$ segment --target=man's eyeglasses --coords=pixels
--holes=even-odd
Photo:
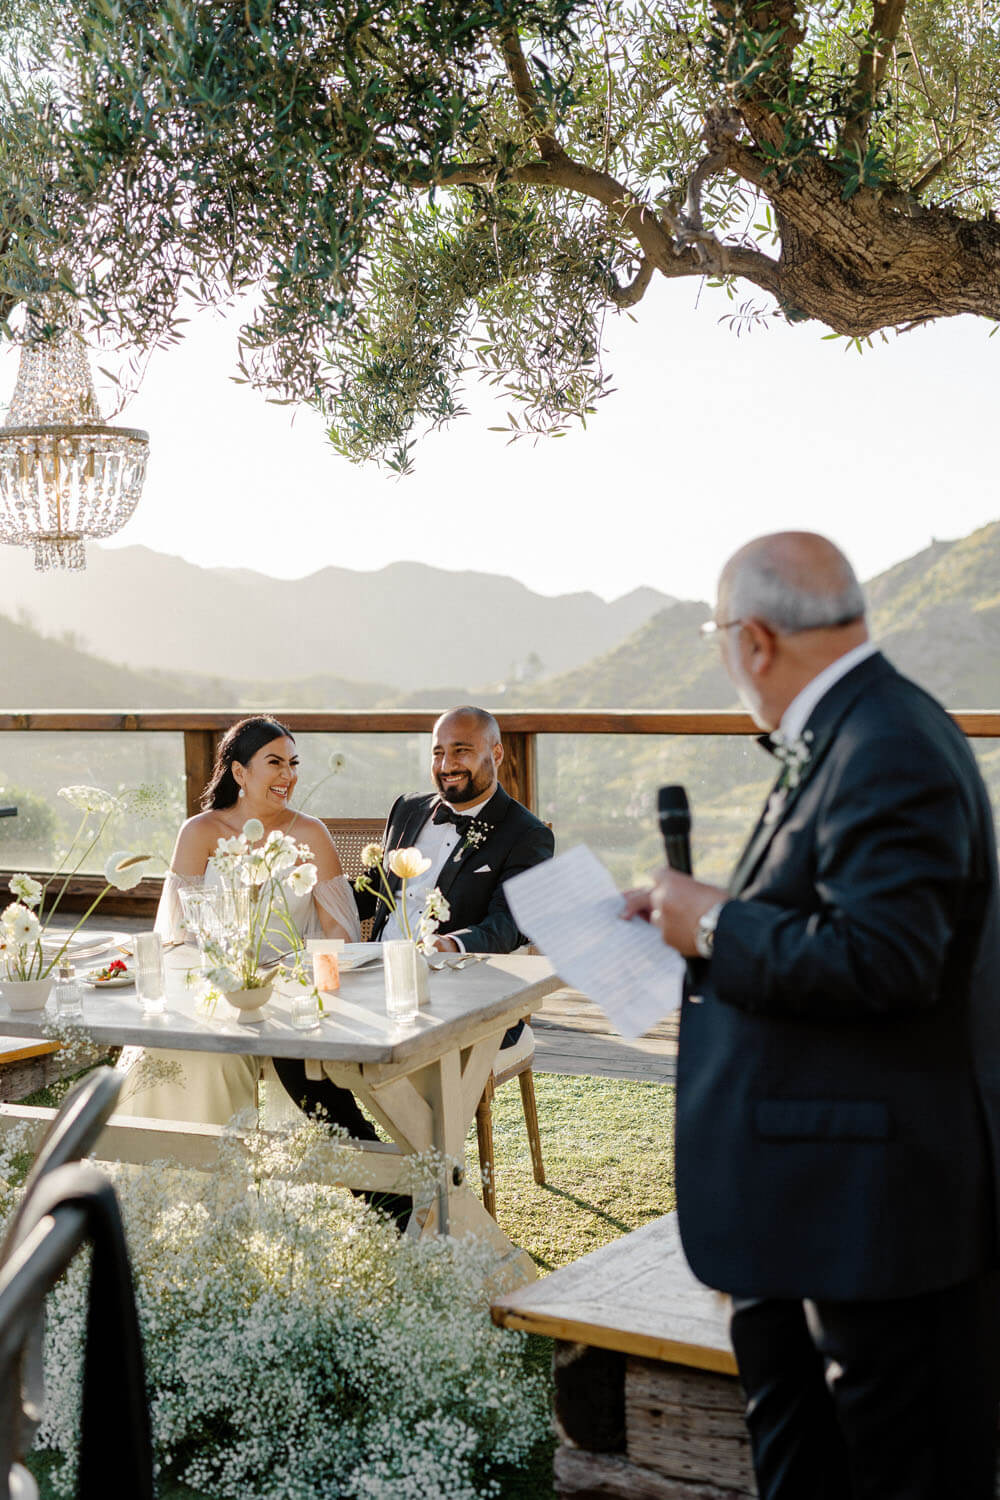
[[[736,619],[720,623],[711,619],[700,625],[700,635],[703,640],[714,640],[724,631],[744,625],[745,621],[741,619]]]

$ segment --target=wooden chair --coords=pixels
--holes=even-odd
[[[496,1218],[494,1141],[492,1123],[492,1101],[495,1089],[518,1077],[535,1182],[543,1185],[545,1181],[532,1068],[533,1058],[529,1057],[510,1068],[496,1071],[487,1083],[476,1111],[477,1137],[484,1206]],[[358,818],[344,819],[324,818],[323,821],[330,832],[341,859],[345,875],[352,880],[361,872],[361,851],[368,843],[380,841],[384,830],[384,822]],[[369,918],[362,926],[362,937],[368,940],[372,924]],[[498,1063],[503,1061],[500,1053]]]
[[[368,844],[381,842],[385,826],[384,821],[364,818],[324,818],[322,820],[330,833],[339,854],[345,875],[352,881],[362,873],[361,852]],[[374,919],[365,918],[361,925],[362,940],[369,941]]]

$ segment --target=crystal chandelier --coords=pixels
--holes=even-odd
[[[118,531],[133,514],[142,490],[148,454],[148,433],[109,425],[102,418],[94,390],[89,359],[74,316],[47,304],[42,314],[29,315],[27,339],[22,349],[17,381],[6,424],[0,428],[0,542],[33,547],[36,570],[85,568],[84,538],[104,538]],[[44,316],[63,325],[54,337],[44,342],[39,335]]]

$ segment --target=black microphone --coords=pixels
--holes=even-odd
[[[667,862],[672,869],[690,875],[692,871],[690,844],[691,817],[687,795],[682,785],[668,785],[660,788],[658,794],[658,820],[663,839]]]

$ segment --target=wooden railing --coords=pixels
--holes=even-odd
[[[760,733],[750,716],[741,711],[677,710],[658,712],[647,710],[520,710],[498,713],[505,751],[499,779],[508,792],[530,808],[537,811],[537,736],[544,735],[738,736]],[[0,736],[5,732],[179,733],[183,735],[187,813],[197,812],[201,793],[209,779],[219,739],[245,712],[182,709],[128,712],[61,710],[0,713]],[[294,733],[387,734],[430,733],[441,710],[355,710],[335,711],[289,710],[278,717]],[[107,897],[103,910],[146,914],[152,907],[160,882],[146,880],[132,892]],[[956,711],[952,716],[969,738],[1000,738],[1000,711]],[[76,906],[101,884],[97,877],[79,877],[72,888]]]

